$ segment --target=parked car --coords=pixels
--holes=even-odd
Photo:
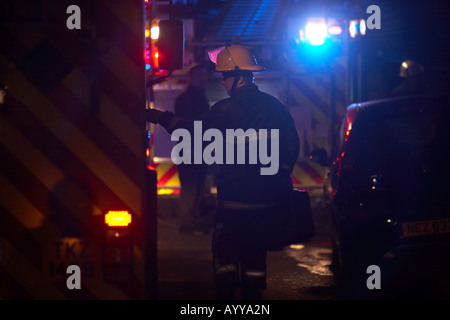
[[[450,232],[450,95],[422,96],[396,98],[353,104],[348,107],[334,149],[329,157],[325,150],[317,150],[312,153],[311,160],[330,167],[324,190],[325,198],[331,211],[333,255],[332,269],[340,281],[365,273],[369,265],[377,265],[388,259],[404,259],[415,265],[421,261],[427,268],[437,263],[436,259],[449,252]],[[411,253],[420,251],[429,253],[428,260],[419,259],[411,261]],[[437,257],[432,255],[430,249],[442,248],[446,248]]]

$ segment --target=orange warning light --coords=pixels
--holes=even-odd
[[[128,226],[131,222],[132,218],[131,219],[131,214],[127,211],[108,211],[106,215],[105,216],[105,224],[106,224],[110,227],[124,227]]]

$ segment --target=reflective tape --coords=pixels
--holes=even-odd
[[[266,276],[266,272],[261,270],[247,270],[244,272],[244,276],[250,278],[265,278]]]
[[[216,268],[215,271],[216,275],[226,273],[233,272],[237,272],[237,266],[234,264],[226,264],[228,265],[223,265]]]
[[[227,209],[242,210],[261,209],[274,207],[278,204],[274,203],[252,203],[233,201],[223,200],[219,200],[217,205],[221,208]]]
[[[162,195],[163,194],[179,194],[181,186],[180,184],[177,167],[170,159],[166,159],[162,162],[154,164],[157,174],[157,180],[158,180],[157,184],[158,194]]]

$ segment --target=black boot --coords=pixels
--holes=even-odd
[[[229,286],[220,286],[216,287],[216,296],[217,300],[234,300],[235,298],[235,294],[236,290],[235,287]]]
[[[242,299],[245,300],[261,300],[262,298],[262,291],[260,288],[250,287],[244,287],[242,293]]]

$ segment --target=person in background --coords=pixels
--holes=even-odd
[[[177,167],[181,186],[180,199],[180,213],[181,219],[180,232],[190,234],[200,234],[204,232],[203,228],[199,222],[201,214],[201,202],[204,189],[207,170],[204,165],[187,164],[179,164]],[[198,63],[195,63],[189,67],[188,76],[188,82],[186,88],[175,97],[174,108],[174,112],[176,116],[182,119],[191,121],[200,120],[210,109],[209,103],[205,94],[205,88],[207,80],[207,71],[206,66]]]
[[[392,97],[395,97],[411,95],[418,95],[427,93],[427,88],[425,84],[424,77],[424,67],[416,61],[412,60],[406,60],[402,62],[400,67],[399,76],[402,80],[401,84],[394,88],[392,92]]]

